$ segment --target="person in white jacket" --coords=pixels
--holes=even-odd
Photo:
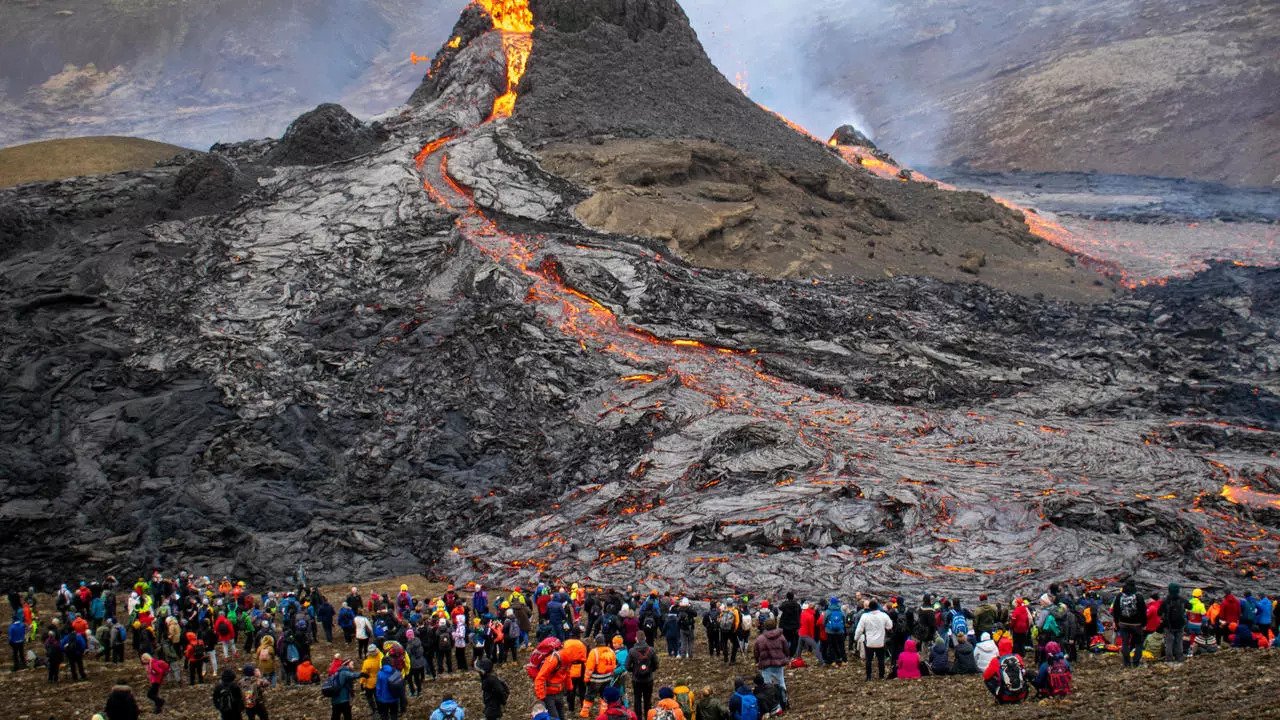
[[[886,646],[889,632],[893,627],[893,623],[890,617],[879,609],[879,603],[873,600],[869,605],[868,610],[864,612],[858,622],[854,633],[855,641],[862,643],[865,648],[865,664],[867,681],[872,679],[872,657],[878,658],[879,678],[883,680],[885,676],[885,664],[888,654]]]
[[[984,632],[981,636],[980,642],[975,647],[974,652],[976,664],[980,672],[983,672],[990,664],[993,659],[999,656],[997,644],[992,639],[990,633]]]

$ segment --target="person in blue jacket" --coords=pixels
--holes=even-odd
[[[751,687],[741,678],[736,678],[735,683],[735,691],[730,697],[728,704],[731,720],[760,720],[759,705]]]
[[[14,619],[8,630],[8,637],[12,653],[12,673],[26,668],[26,663],[24,645],[27,632],[26,626],[23,622],[20,615]]]
[[[1257,625],[1262,628],[1264,632],[1273,625],[1273,608],[1271,600],[1263,592],[1256,600],[1256,617]]]
[[[375,701],[379,720],[399,720],[401,701],[404,691],[405,684],[403,674],[392,665],[390,658],[384,658],[382,666],[378,674],[375,686]]]
[[[446,695],[441,704],[430,716],[430,720],[464,720],[465,716],[464,710],[455,700],[452,696]]]

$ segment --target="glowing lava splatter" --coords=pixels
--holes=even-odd
[[[491,119],[509,118],[514,111],[519,83],[524,74],[532,48],[533,16],[527,0],[476,0],[477,4],[487,12],[492,19],[494,29],[501,33],[503,47],[506,57],[507,72],[505,93],[495,99]]]

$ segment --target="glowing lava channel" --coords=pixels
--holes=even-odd
[[[518,95],[517,90],[525,71],[532,48],[533,16],[527,0],[476,0],[477,4],[487,12],[492,20],[494,29],[501,33],[502,44],[506,58],[506,92],[495,99],[493,109],[489,120],[508,118],[513,114]]]

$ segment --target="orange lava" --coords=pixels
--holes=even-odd
[[[510,117],[513,113],[518,94],[517,89],[526,69],[528,59],[532,49],[533,16],[527,0],[476,0],[477,4],[491,16],[494,29],[501,33],[507,68],[507,81],[506,92],[495,99],[490,120]]]
[[[1233,504],[1260,509],[1271,509],[1280,510],[1280,494],[1268,493],[1254,490],[1248,486],[1236,486],[1228,484],[1222,488],[1221,496]]]
[[[411,52],[410,59],[411,64],[416,65],[420,63],[430,63],[432,59],[428,56],[420,56],[415,53]]]

